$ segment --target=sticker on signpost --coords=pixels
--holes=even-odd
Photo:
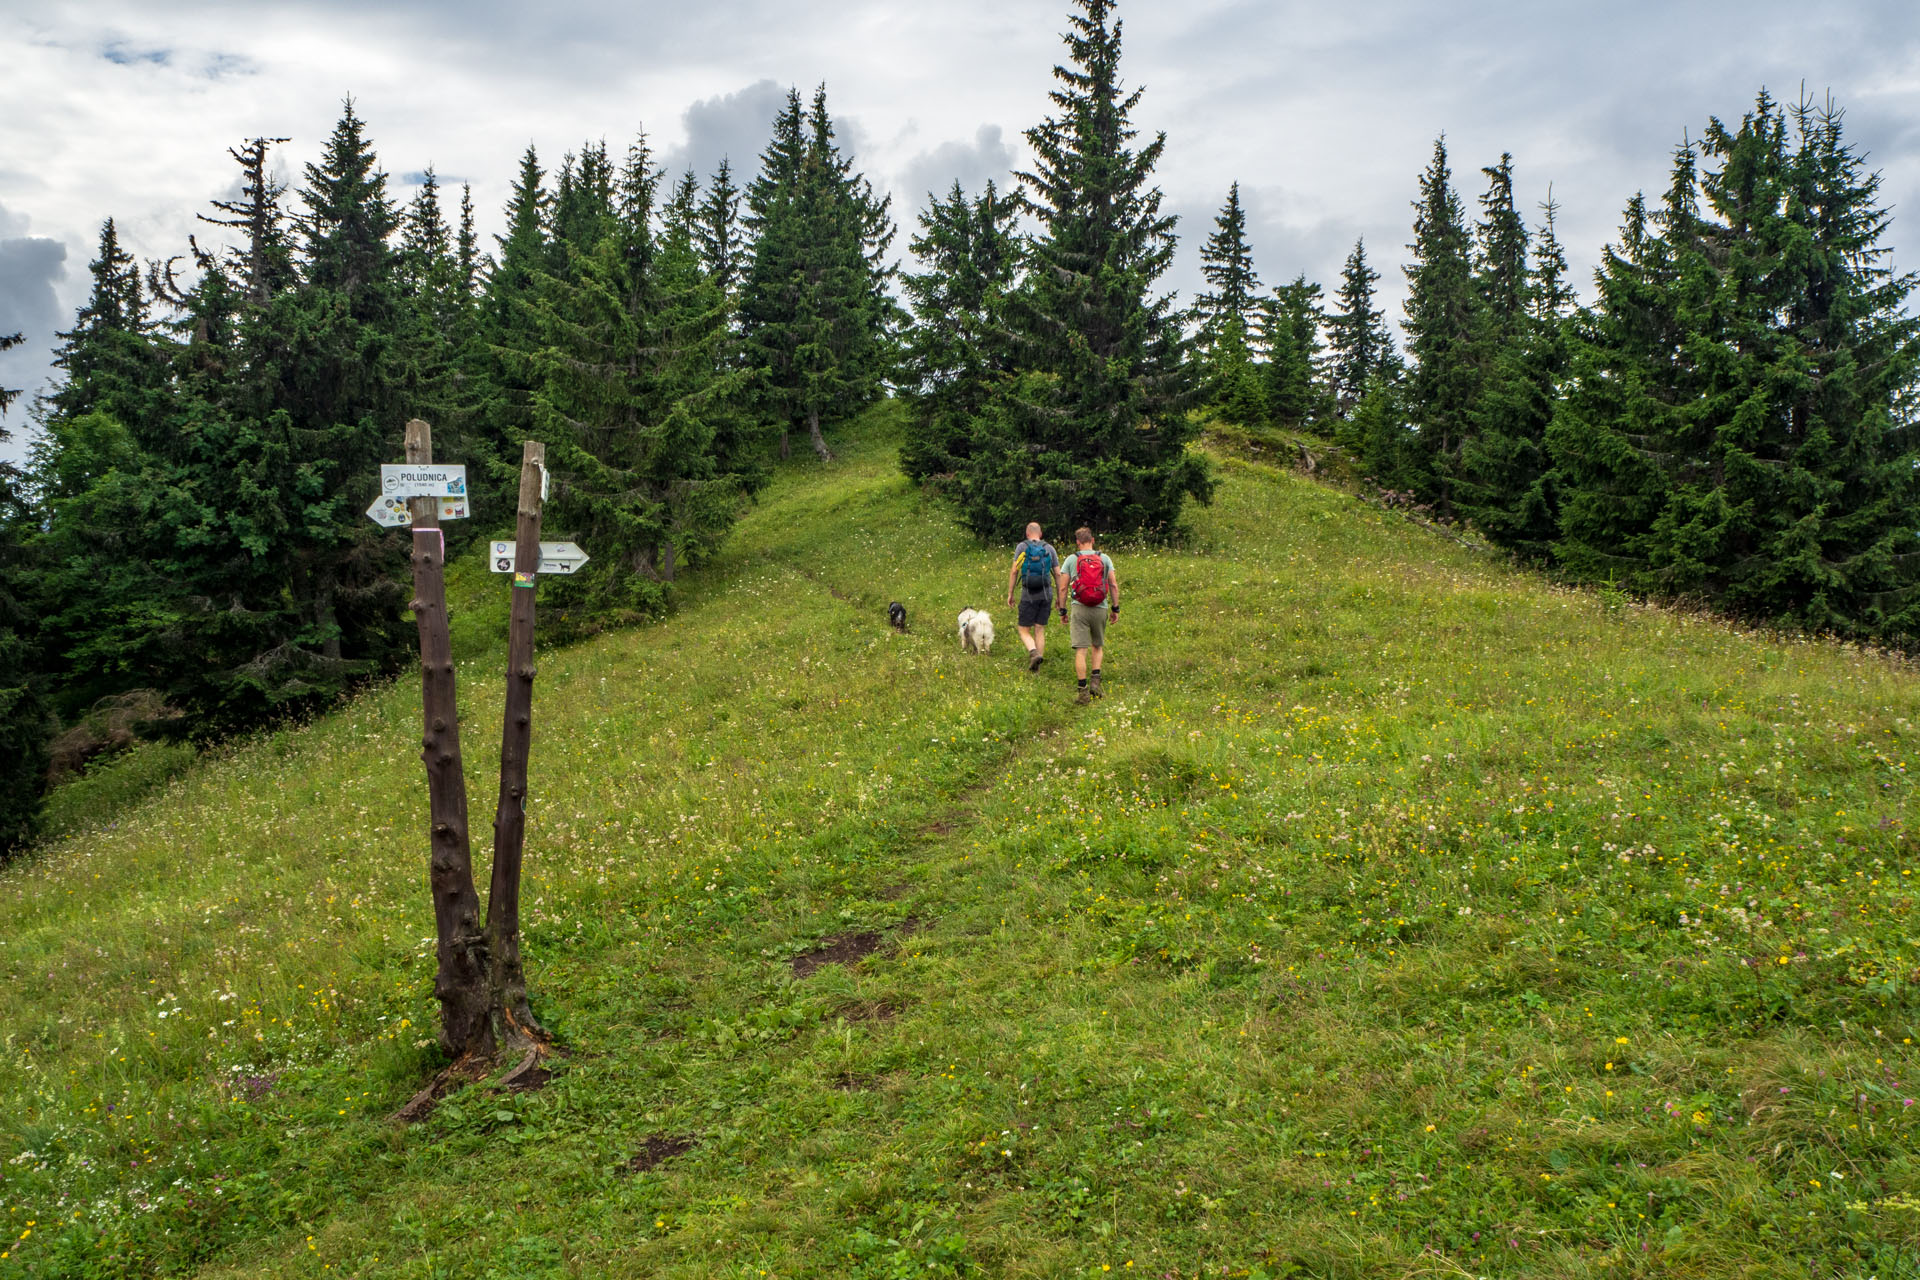
[[[408,499],[384,495],[375,499],[365,513],[376,523],[388,528],[405,527],[413,522]],[[443,497],[438,499],[438,515],[441,520],[468,518],[470,511],[467,499],[452,499]]]

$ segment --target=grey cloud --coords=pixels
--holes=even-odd
[[[991,179],[1004,191],[1008,187],[1015,156],[999,125],[981,124],[972,142],[948,141],[918,155],[907,165],[901,176],[900,188],[904,196],[918,207],[929,195],[944,196],[956,180],[969,194],[978,194]]]
[[[662,161],[671,176],[690,169],[704,181],[725,157],[729,160],[736,185],[744,186],[758,170],[758,157],[765,148],[775,118],[785,106],[789,87],[767,77],[731,93],[713,96],[694,103],[681,115],[685,139],[667,149]]]
[[[0,385],[25,391],[27,401],[40,389],[48,375],[48,357],[62,317],[54,286],[65,277],[66,245],[45,237],[15,236],[0,239],[0,335],[22,334],[26,340],[19,346],[0,355]],[[18,456],[25,446],[18,431],[12,430],[12,438],[0,447],[6,456]],[[23,227],[25,219],[0,208],[0,229]],[[8,416],[15,422],[0,425],[11,427],[18,423],[19,403]]]

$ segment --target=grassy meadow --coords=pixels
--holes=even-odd
[[[1114,548],[1127,603],[1110,632],[1106,698],[1077,708],[1063,627],[1033,676],[1003,604],[1008,550],[980,548],[895,471],[896,406],[861,421],[836,464],[791,463],[667,622],[543,653],[537,688],[524,926],[536,1008],[571,1050],[539,1091],[465,1090],[413,1128],[389,1117],[437,1067],[417,684],[377,686],[331,716],[188,761],[138,752],[57,796],[58,837],[0,875],[0,1277],[906,1277],[1920,1276],[1920,921],[1915,918],[1913,781],[1920,701],[1911,667],[1888,657],[1557,588],[1281,468],[1220,455],[1221,492],[1180,549]],[[474,551],[451,582],[476,854],[483,867],[497,760],[507,593]],[[987,658],[960,653],[951,619],[965,605],[992,608],[1001,638]],[[911,632],[887,629],[888,600],[907,603]]]

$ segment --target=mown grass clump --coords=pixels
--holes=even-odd
[[[671,621],[543,655],[537,699],[525,928],[538,1009],[576,1051],[537,1092],[467,1090],[410,1130],[387,1119],[435,1066],[416,691],[403,681],[310,726],[203,759],[160,793],[1,872],[0,1275],[631,1276],[1288,1275],[1901,1275],[1920,1267],[1914,1154],[1913,676],[1898,660],[1557,590],[1306,479],[1233,458],[1189,549],[1121,549],[1128,608],[1109,636],[1108,697],[1077,709],[1064,646],[1032,677],[1009,624],[990,658],[960,654],[951,617],[1004,597],[1005,552],[978,548],[894,472],[888,407],[830,468],[799,462],[781,475]],[[502,671],[480,627],[463,640],[460,675],[475,814],[491,799]],[[497,605],[477,572],[457,585],[473,616]],[[909,634],[887,628],[887,601],[909,605]]]

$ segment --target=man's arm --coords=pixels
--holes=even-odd
[[[1060,614],[1064,619],[1067,615],[1068,602],[1067,589],[1067,577],[1064,567],[1064,561],[1056,560],[1053,572],[1055,587],[1054,601],[1059,610]]]
[[[1007,592],[1007,607],[1011,609],[1015,603],[1015,597],[1016,581],[1023,556],[1023,552],[1016,550],[1014,557],[1009,569]]]
[[[1108,592],[1110,609],[1117,613],[1120,606],[1120,585],[1118,579],[1117,568],[1108,563]]]

